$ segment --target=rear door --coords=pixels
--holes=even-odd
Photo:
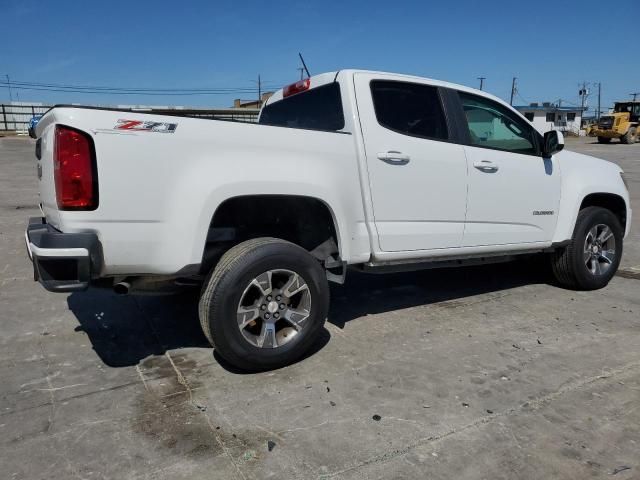
[[[551,241],[555,229],[560,195],[560,172],[556,158],[543,158],[540,152],[541,137],[531,124],[507,107],[489,98],[459,91],[459,97],[467,124],[469,137],[465,148],[469,171],[468,203],[463,247],[543,242]]]
[[[448,127],[446,113],[439,88],[417,80],[408,81],[392,76],[356,73],[354,78],[361,129],[363,133],[375,224],[381,250],[392,252],[460,247],[463,237],[467,191],[467,166],[463,146],[453,143],[454,132]]]

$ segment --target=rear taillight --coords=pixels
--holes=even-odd
[[[95,170],[95,157],[93,141],[87,134],[65,126],[57,125],[55,131],[54,176],[58,208],[62,210],[94,210],[98,206],[97,174]]]
[[[306,91],[310,88],[310,79],[308,78],[299,81],[293,84],[284,87],[283,94],[283,98],[289,97],[289,96]]]

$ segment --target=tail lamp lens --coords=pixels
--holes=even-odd
[[[57,204],[60,210],[91,210],[97,208],[97,191],[93,141],[85,134],[65,126],[57,125],[55,132],[54,174]]]

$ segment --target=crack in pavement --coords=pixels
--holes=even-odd
[[[183,386],[188,393],[189,397],[189,404],[200,414],[204,416],[209,427],[216,441],[238,474],[244,480],[248,480],[233,457],[227,446],[221,437],[217,432],[208,414],[195,403],[193,397],[193,391],[188,381],[176,365],[166,347],[162,342],[160,336],[156,330],[151,319],[144,310],[134,296],[134,304],[140,312],[148,325],[158,344],[165,352],[165,356],[170,363],[177,377],[178,383]],[[140,375],[143,385],[147,387],[146,382],[143,375]]]
[[[332,478],[370,465],[383,463],[403,455],[421,446],[435,443],[470,429],[486,424],[498,418],[505,417],[524,411],[534,411],[559,398],[566,394],[580,389],[602,380],[609,379],[632,371],[640,366],[640,361],[635,361],[618,368],[601,374],[565,384],[556,391],[504,411],[481,417],[459,427],[454,427],[441,433],[422,438],[402,448],[374,456],[359,463],[331,473],[318,475],[320,479]]]
[[[234,467],[237,472],[243,480],[246,480],[246,477],[234,459],[228,448],[214,427],[208,414],[204,411],[194,402],[192,390],[187,380],[172,359],[168,351],[164,353],[167,359],[168,359],[176,374],[179,385],[180,384],[186,389],[189,395],[189,402],[192,406],[195,409],[204,416],[210,429],[219,445]]]

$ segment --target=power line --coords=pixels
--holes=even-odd
[[[11,102],[12,100],[12,92],[11,87],[10,78],[8,74],[4,75],[6,76],[7,82],[6,82],[9,92],[9,96]]]
[[[69,85],[21,82],[12,81],[11,86],[29,87],[52,88],[80,90],[103,91],[124,91],[147,92],[157,92],[161,93],[168,92],[192,92],[196,93],[214,91],[226,91],[249,90],[251,87],[237,87],[197,88],[199,89],[191,88],[178,89],[172,88],[136,88],[93,86],[85,86]],[[7,82],[0,82],[6,86]]]
[[[523,97],[522,96],[518,90],[516,88],[516,94],[525,104],[529,104],[530,102]]]
[[[240,87],[236,86],[232,87],[212,87],[190,88],[161,88],[139,87],[121,87],[97,85],[84,85],[66,84],[50,83],[13,80],[11,83],[16,85],[61,88],[87,89],[96,90],[125,90],[148,91],[199,91],[222,90],[234,90],[247,88],[249,87]],[[277,82],[268,82],[274,84]]]
[[[575,107],[578,107],[578,104],[569,100],[564,99],[560,98],[561,99],[557,99],[561,102],[563,102]]]
[[[18,87],[11,85],[12,90],[24,90],[43,91],[69,93],[94,94],[128,95],[159,96],[187,96],[210,95],[227,95],[237,93],[254,93],[255,89],[230,90],[226,91],[212,91],[190,92],[160,92],[134,91],[88,90],[66,89],[55,88],[25,87]],[[7,87],[6,84],[0,83],[0,87]]]
[[[120,94],[157,95],[188,95],[211,94],[250,93],[256,91],[250,87],[222,87],[200,88],[158,88],[136,87],[118,87],[62,84],[19,81],[10,81],[7,75],[7,82],[0,81],[0,87],[5,87],[11,89],[33,90],[40,91],[55,91],[71,93],[91,93],[95,94],[102,93],[107,94],[111,93]],[[270,84],[264,86],[270,89],[277,89],[281,86],[270,82]]]

